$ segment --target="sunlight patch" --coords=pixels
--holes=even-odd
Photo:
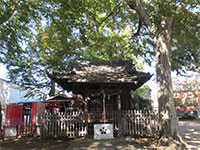
[[[169,119],[169,115],[168,112],[162,112],[161,115],[163,116],[163,120],[165,120]]]

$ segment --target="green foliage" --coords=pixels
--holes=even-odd
[[[12,81],[13,82],[26,87],[33,88],[37,85],[38,87],[42,87],[47,86],[47,79],[44,79],[46,76],[40,63],[40,58],[37,57],[37,53],[35,53],[34,49],[30,49],[30,44],[33,40],[35,36],[35,27],[41,25],[41,21],[45,15],[46,15],[50,12],[48,6],[47,8],[48,2],[46,1],[29,1],[12,0],[8,1],[1,1],[0,4],[1,7],[5,9],[1,9],[0,18],[1,22],[0,27],[0,62],[6,64],[7,68],[9,72],[9,76]],[[41,81],[37,81],[40,76]]]
[[[176,21],[174,27],[175,27],[174,34],[174,39],[172,44],[172,48],[173,70],[180,70],[187,71],[185,70],[199,71],[200,63],[200,50],[199,46],[200,36],[200,20],[197,15],[191,12],[186,11],[182,11],[184,12],[177,14],[180,15],[176,17]],[[184,65],[185,69],[186,70],[182,69]]]
[[[0,2],[0,62],[6,64],[9,74],[10,79],[17,84],[34,89],[35,87],[40,88],[50,87],[50,81],[45,72],[60,72],[64,71],[67,64],[76,59],[97,59],[101,60],[116,59],[132,59],[135,64],[142,69],[141,60],[145,60],[150,65],[156,53],[155,50],[156,46],[155,39],[157,35],[150,32],[144,24],[139,23],[140,18],[135,10],[134,12],[123,0],[72,0],[67,1],[61,0],[9,0]],[[159,29],[161,20],[174,16],[174,30],[172,44],[172,69],[179,71],[186,69],[198,71],[199,67],[200,49],[199,50],[200,36],[199,29],[200,25],[198,15],[190,10],[199,10],[198,2],[194,0],[189,1],[186,8],[182,12],[178,8],[179,3],[171,0],[167,1],[162,1],[153,0],[149,1],[142,1],[147,12],[155,28]],[[133,0],[127,2],[135,2]]]
[[[133,109],[152,109],[152,103],[153,101],[151,99],[151,89],[147,86],[144,85],[144,86],[140,88],[135,91],[132,91],[131,93],[132,101]]]

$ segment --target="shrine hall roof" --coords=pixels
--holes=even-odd
[[[140,72],[136,71],[135,65],[131,62],[133,61],[121,60],[120,60],[98,61],[94,61],[76,61],[75,63],[71,63],[63,73],[51,75],[54,80],[63,87],[67,87],[63,84],[72,83],[130,83],[128,84],[134,83],[134,85],[140,84],[140,86],[150,79],[151,77],[150,73],[148,73]]]

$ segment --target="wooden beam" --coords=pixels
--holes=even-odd
[[[106,123],[106,112],[105,99],[105,93],[104,89],[102,89],[103,99],[102,98],[103,104],[103,113],[102,111],[103,115],[103,122]]]

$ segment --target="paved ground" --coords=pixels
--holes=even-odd
[[[198,122],[191,120],[181,120],[183,121],[179,121],[179,126],[181,135],[183,139],[188,145],[189,148],[197,150],[200,150],[200,122]]]

